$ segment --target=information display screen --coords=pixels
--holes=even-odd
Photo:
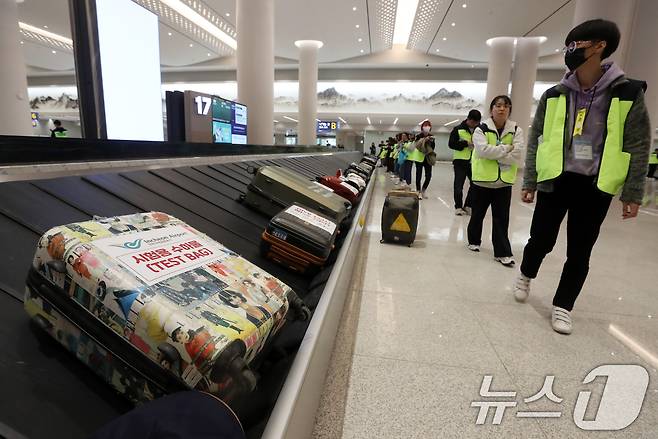
[[[247,144],[247,106],[215,96],[213,96],[212,103],[212,128],[213,142],[218,143]]]

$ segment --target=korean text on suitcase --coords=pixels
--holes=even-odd
[[[278,214],[271,220],[262,236],[261,251],[264,256],[294,271],[310,275],[314,274],[325,264],[333,249],[338,231],[338,224],[330,218],[296,203]]]
[[[311,312],[288,286],[217,242],[179,220],[164,213],[151,212],[110,218],[101,218],[52,228],[41,237],[27,280],[24,307],[32,320],[118,391],[136,404],[179,390],[196,389],[212,393],[229,403],[248,394],[256,386],[256,377],[249,365],[284,324],[287,315],[307,319]]]
[[[271,218],[281,211],[296,202],[330,217],[339,224],[348,218],[351,211],[351,203],[317,182],[311,181],[299,174],[286,168],[275,166],[264,166],[257,170],[251,182],[243,199],[244,203]]]
[[[383,207],[381,223],[382,237],[381,242],[396,243],[403,244],[411,246],[415,239],[418,225],[419,203],[418,193],[409,191],[391,191],[386,196]]]

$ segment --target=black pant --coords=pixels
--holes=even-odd
[[[455,208],[458,209],[464,207],[471,207],[471,192],[472,182],[471,165],[470,161],[458,159],[460,160],[453,160],[454,174],[454,194]],[[463,188],[466,178],[468,178],[470,184],[465,203],[463,203]]]
[[[521,272],[529,278],[535,278],[545,256],[552,251],[557,239],[561,223],[567,213],[567,259],[564,265],[560,281],[553,300],[553,305],[571,311],[587,277],[591,252],[598,237],[601,225],[605,218],[613,196],[599,191],[594,184],[594,178],[571,173],[565,173],[555,181],[554,193],[538,192],[536,205],[532,221],[529,240],[524,250]]]
[[[386,160],[387,172],[391,172],[391,174],[394,170],[394,159],[390,156],[388,156]]]
[[[484,218],[489,207],[491,204],[493,225],[492,230],[492,239],[495,257],[503,257],[512,256],[512,252],[510,242],[508,236],[509,216],[512,191],[512,187],[508,186],[500,188],[487,188],[474,185],[471,187],[472,197],[472,212],[468,227],[468,243],[474,245],[480,245]]]
[[[421,191],[421,184],[422,174],[423,168],[425,171],[425,180],[422,186],[422,191],[425,191],[428,187],[432,177],[432,166],[427,163],[427,158],[422,162],[416,162],[416,187],[417,191]]]
[[[648,172],[647,177],[652,178],[656,178],[654,175],[658,166],[658,164],[654,164],[649,164]]]
[[[412,172],[413,162],[409,160],[404,161],[403,170],[403,178],[407,185],[411,185],[411,178]]]

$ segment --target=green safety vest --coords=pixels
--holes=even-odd
[[[628,173],[631,153],[622,152],[625,123],[628,114],[641,89],[646,87],[643,81],[630,80],[613,88],[607,118],[603,152],[599,169],[597,181],[597,188],[603,192],[613,195],[618,194],[625,182]],[[564,167],[564,156],[565,134],[572,135],[566,132],[567,120],[568,97],[558,91],[556,86],[546,92],[547,97],[542,138],[542,143],[538,144],[536,160],[537,181],[542,182],[555,179],[563,173]]]
[[[460,151],[454,150],[453,153],[453,160],[470,160],[472,155],[472,148],[467,147]],[[472,142],[472,135],[470,131],[463,129],[459,129],[458,134],[460,139],[468,142]]]
[[[479,157],[476,150],[473,150],[471,161],[472,169],[472,178],[474,182],[493,183],[500,180],[508,184],[514,184],[517,176],[518,166],[514,165],[505,166],[504,172],[497,160],[487,159]],[[500,144],[509,145],[513,144],[514,133],[507,133],[499,141],[498,137],[498,133],[489,129],[485,126],[480,126],[483,129],[488,145],[494,145]]]
[[[658,164],[658,153],[654,151],[654,152],[650,154],[649,160],[649,164]]]

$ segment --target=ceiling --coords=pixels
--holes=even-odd
[[[547,58],[563,45],[563,37],[571,26],[576,0],[419,0],[407,48],[429,60],[433,67],[458,63],[486,63],[488,59],[486,39],[497,36],[546,36],[548,40],[541,46],[540,55]],[[293,42],[302,39],[316,39],[325,42],[319,53],[320,68],[338,63],[342,66],[363,65],[386,67],[398,60],[389,54],[392,44],[398,0],[334,0],[330,2],[315,0],[275,0],[275,55],[278,59],[296,61],[299,53]],[[133,0],[160,15],[161,62],[164,67],[191,68],[234,67],[234,51],[202,29],[174,13],[159,0]],[[71,39],[67,0],[26,0],[18,5],[20,21]],[[47,42],[22,35],[25,61],[28,66],[56,72],[71,71],[74,67],[72,51],[52,46]],[[235,0],[182,0],[208,14],[209,19],[229,35],[235,36]]]

